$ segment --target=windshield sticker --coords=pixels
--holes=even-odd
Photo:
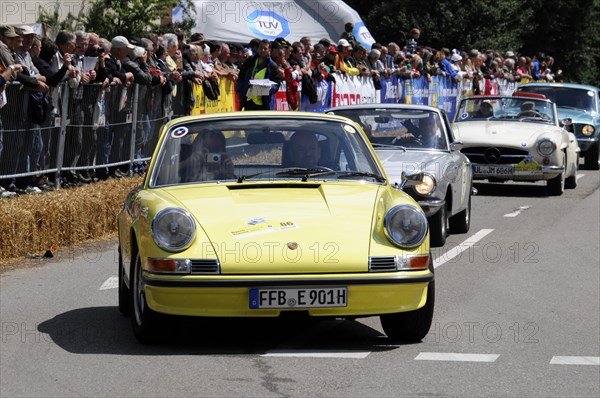
[[[469,114],[465,112],[466,113],[464,113],[459,117],[463,120],[464,120],[468,118]]]
[[[591,97],[595,96],[594,95],[594,92],[590,90],[590,91],[587,92],[587,95]]]
[[[237,239],[241,239],[253,236],[299,228],[298,225],[290,221],[273,221],[262,218],[255,218],[250,220],[245,224],[230,232]]]
[[[179,127],[177,128],[171,132],[171,137],[174,138],[181,138],[188,134],[188,130],[189,131],[187,127]]]
[[[345,124],[344,129],[349,133],[356,133],[356,131],[352,126],[346,125]]]

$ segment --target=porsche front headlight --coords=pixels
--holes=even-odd
[[[548,139],[544,139],[540,141],[539,141],[537,145],[537,149],[540,154],[544,156],[548,156],[552,154],[555,151],[556,147],[555,143]]]
[[[422,179],[420,183],[416,184],[414,188],[417,193],[421,195],[428,195],[434,191],[436,187],[436,181],[434,177],[428,174],[423,174]]]
[[[385,232],[389,240],[397,246],[403,248],[413,248],[421,244],[424,240],[427,234],[428,228],[428,224],[426,216],[421,210],[414,206],[410,205],[398,205],[389,210],[384,219]]]
[[[582,134],[586,136],[592,136],[595,130],[593,126],[591,125],[584,125],[582,129]]]
[[[152,225],[152,235],[155,242],[161,249],[171,252],[178,252],[184,250],[189,247],[195,236],[195,224],[194,220],[188,212],[182,209],[176,208],[168,208],[159,212],[154,219]]]

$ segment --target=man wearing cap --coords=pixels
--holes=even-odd
[[[336,69],[354,76],[360,75],[360,70],[357,68],[354,60],[351,56],[352,45],[345,39],[340,39],[337,46],[338,52],[335,59],[335,65]]]

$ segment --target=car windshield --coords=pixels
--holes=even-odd
[[[341,180],[368,181],[380,183],[385,181],[374,155],[356,126],[338,121],[283,117],[279,118],[267,117],[261,119],[237,117],[223,120],[194,120],[178,124],[169,129],[163,137],[155,164],[150,172],[150,187],[156,187],[169,185],[224,181],[239,183],[263,180]]]
[[[519,88],[519,91],[523,91],[542,94],[544,95],[559,107],[579,109],[589,111],[594,111],[596,108],[594,91],[584,89],[567,87],[545,86],[531,86]]]
[[[523,97],[473,97],[462,100],[456,114],[454,122],[466,122],[491,120],[498,121],[523,122],[530,122],[546,124],[555,124],[555,116],[554,109],[551,102],[535,98]]]
[[[331,113],[347,117],[358,123],[362,126],[373,145],[376,149],[401,147],[407,149],[427,150],[432,149],[447,149],[448,143],[446,131],[438,112],[421,109],[378,108],[366,109],[338,110],[334,108]]]

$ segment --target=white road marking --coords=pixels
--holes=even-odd
[[[260,355],[263,357],[285,357],[308,358],[342,358],[363,359],[367,357],[371,352],[351,352],[329,351],[311,352],[293,351],[291,352],[272,352]]]
[[[464,251],[471,247],[480,240],[495,230],[493,229],[482,229],[467,239],[459,245],[449,250],[444,252],[439,258],[434,259],[434,269],[453,259],[457,257]]]
[[[569,365],[591,365],[600,366],[600,357],[586,356],[555,356],[551,358],[550,364]]]
[[[105,290],[118,288],[118,276],[111,276],[101,285],[100,290]]]
[[[532,207],[527,205],[525,206],[521,206],[513,212],[511,213],[505,214],[504,217],[516,217],[522,212]]]
[[[576,176],[576,180],[578,180],[586,175],[584,174],[579,174],[579,172]]]
[[[495,362],[499,355],[500,354],[481,354],[447,353],[422,352],[414,359],[417,360],[444,361],[450,361],[473,362]]]

